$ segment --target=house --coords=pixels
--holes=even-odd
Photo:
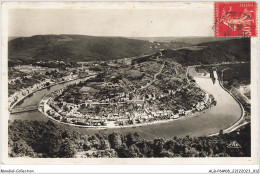
[[[151,112],[152,116],[154,117],[158,117],[159,115],[155,112]]]
[[[192,110],[189,110],[185,111],[185,114],[188,115],[192,113]]]
[[[166,112],[168,116],[172,116],[173,114],[174,113],[170,110],[166,110],[168,111],[164,111]]]
[[[164,111],[157,111],[157,115],[161,117],[162,116],[164,115]]]
[[[116,113],[112,115],[115,117],[119,117],[119,114]]]
[[[56,118],[54,119],[60,120],[62,118],[61,115],[56,112],[55,112],[53,116],[53,118]]]
[[[185,114],[185,113],[184,109],[179,109],[178,112],[180,114]]]
[[[174,114],[173,117],[175,119],[179,118],[179,114]]]
[[[107,86],[109,88],[115,88],[120,86],[117,84],[112,83],[108,83]]]

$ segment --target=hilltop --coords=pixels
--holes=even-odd
[[[206,48],[199,50],[182,49],[178,50],[166,50],[162,51],[163,57],[166,58],[171,58],[172,60],[182,64],[183,65],[207,64],[235,61],[250,61],[250,39],[248,38],[244,38],[242,39],[234,39],[222,41],[208,42],[203,43],[196,45],[199,46],[203,46]]]
[[[127,57],[133,57],[157,52],[163,49],[176,48],[186,46],[190,46],[190,44],[181,43],[173,42],[170,43],[152,42],[142,40],[132,39],[120,37],[103,37],[80,35],[38,35],[30,37],[20,37],[9,41],[8,46],[9,46],[8,51],[9,59],[18,60],[54,60],[77,61],[109,60]]]
[[[154,42],[181,42],[188,43],[194,45],[200,44],[204,42],[210,42],[226,40],[231,39],[233,38],[216,37],[199,37],[193,36],[195,37],[132,37],[132,39],[144,40]]]
[[[184,65],[201,64],[206,64],[231,61],[250,61],[250,38],[222,40],[220,40],[200,43],[195,46],[203,46],[204,49],[197,50],[187,49],[194,45],[180,41],[161,42],[119,37],[103,37],[80,35],[37,35],[30,37],[21,37],[8,41],[8,52],[9,60],[32,61],[47,60],[59,60],[75,62],[80,61],[86,61],[103,60],[103,61],[128,57],[137,57],[162,51],[163,57],[172,59]],[[175,48],[182,48],[178,50]]]

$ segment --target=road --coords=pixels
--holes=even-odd
[[[164,62],[161,67],[159,71],[154,75],[153,80],[145,85],[146,86],[141,87],[141,89],[144,89],[148,87],[153,83],[154,83],[154,82],[159,74],[161,74],[162,71],[165,65],[165,62]]]

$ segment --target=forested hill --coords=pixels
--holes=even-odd
[[[165,50],[161,53],[163,53],[163,57],[167,58],[171,58],[174,61],[178,62],[184,65],[208,64],[217,63],[227,62],[242,61],[250,61],[250,38],[245,38],[241,39],[234,39],[222,41],[208,42],[203,43],[196,45],[199,46],[204,46],[205,48],[201,50],[191,50],[187,49],[175,50]]]
[[[116,132],[108,135],[103,133],[97,133],[94,135],[87,135],[61,127],[49,120],[48,122],[38,121],[27,121],[15,120],[13,123],[9,122],[8,137],[9,157],[33,157],[37,158],[41,157],[50,158],[65,157],[67,158],[74,157],[79,153],[84,154],[85,157],[118,157],[122,158],[149,157],[214,157],[251,157],[251,144],[250,125],[248,124],[239,130],[224,135],[220,130],[220,135],[211,137],[204,137],[192,138],[188,136],[184,138],[173,137],[172,139],[167,139],[163,138],[159,139],[155,139],[152,141],[139,138],[138,133],[120,134]],[[242,148],[229,148],[231,142],[238,143]]]
[[[22,37],[14,39],[9,41],[8,46],[8,51],[9,59],[30,60],[53,60],[76,61],[84,61],[103,60],[107,60],[128,57],[133,57],[157,52],[162,49],[169,49],[182,47],[186,46],[190,46],[190,44],[173,42],[166,43],[156,42],[151,42],[142,40],[132,39],[120,37],[101,37],[81,35],[37,35],[30,37]]]

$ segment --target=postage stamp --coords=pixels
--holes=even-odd
[[[256,2],[215,2],[215,35],[216,37],[220,37],[247,36],[245,37],[257,36],[257,6]]]

